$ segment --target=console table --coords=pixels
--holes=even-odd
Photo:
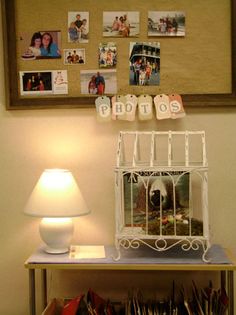
[[[201,252],[197,251],[192,251],[184,252],[178,248],[164,252],[155,253],[146,248],[122,250],[121,259],[116,261],[111,257],[116,255],[116,249],[112,246],[105,246],[106,258],[86,259],[70,259],[68,254],[54,255],[45,253],[42,248],[37,249],[25,262],[25,267],[29,272],[29,299],[30,315],[36,315],[36,281],[35,274],[36,270],[41,271],[42,303],[42,310],[47,304],[47,270],[59,269],[68,270],[127,270],[166,271],[215,271],[219,273],[221,284],[225,286],[229,297],[229,301],[228,315],[234,315],[234,290],[233,273],[236,269],[236,261],[229,250],[225,250],[219,245],[212,245],[208,252],[208,257],[211,263],[204,263],[201,258]]]

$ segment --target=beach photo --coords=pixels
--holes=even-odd
[[[80,74],[81,82],[81,94],[99,95],[108,94],[116,94],[117,92],[117,83],[116,70],[112,69],[108,70],[104,70],[98,69],[100,70],[81,70]]]
[[[112,11],[114,12],[108,11],[104,11],[103,14],[103,36],[106,37],[138,37],[139,35],[140,26],[139,17],[139,12],[135,11]]]
[[[132,85],[146,86],[149,85],[160,85],[160,42],[130,42],[129,65],[129,84]]]
[[[148,36],[174,36],[172,37],[179,36],[185,36],[185,13],[181,11],[149,11],[148,14]]]

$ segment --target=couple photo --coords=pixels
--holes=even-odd
[[[81,84],[81,94],[99,95],[110,94],[115,94],[117,91],[117,83],[116,70],[112,69],[106,70],[102,70],[99,69],[95,70],[81,70],[80,72]]]

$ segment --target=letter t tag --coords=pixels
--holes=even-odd
[[[150,95],[144,94],[145,95],[141,95],[138,97],[138,101],[139,119],[142,120],[148,120],[152,119],[153,115],[152,101],[152,97]]]

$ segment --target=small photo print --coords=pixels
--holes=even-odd
[[[36,95],[41,96],[39,95],[58,94],[68,94],[67,71],[63,70],[59,70],[57,71],[40,71],[42,72],[31,71],[23,72],[22,70],[19,74],[20,76],[20,89],[21,95]]]
[[[149,85],[153,86],[154,85],[160,85],[160,42],[130,42],[129,66],[129,81],[130,85],[137,85],[142,86]]]
[[[64,64],[67,65],[74,65],[85,64],[85,49],[64,49]]]
[[[24,60],[47,59],[57,58],[61,58],[61,49],[60,51],[61,43],[61,31],[39,31],[32,34],[31,33],[25,34],[20,36],[20,45],[22,53],[20,57]]]
[[[117,49],[116,44],[112,42],[107,42],[109,43],[100,43],[99,48],[99,55],[98,59],[99,67],[102,68],[115,68],[117,63]]]
[[[117,83],[116,70],[112,69],[108,70],[102,70],[98,69],[100,70],[90,70],[82,71],[80,72],[81,78],[81,94],[91,94],[95,95],[112,94],[116,94],[117,92]]]
[[[32,71],[28,72],[20,72],[20,79],[21,95],[32,95],[36,94],[40,95],[47,94],[53,94],[53,90],[52,73],[51,71],[47,71],[39,72]]]
[[[104,11],[103,14],[103,36],[106,37],[137,37],[139,36],[140,28],[139,16],[139,12],[133,11],[112,11],[114,12],[108,11]]]
[[[53,85],[53,93],[56,94],[68,94],[68,86],[67,71],[65,70],[58,70],[56,71],[52,71]]]
[[[148,14],[148,36],[185,36],[185,13],[181,11],[149,11]]]
[[[68,12],[68,42],[73,43],[88,43],[89,39],[89,12],[80,12],[75,11],[71,12]]]

